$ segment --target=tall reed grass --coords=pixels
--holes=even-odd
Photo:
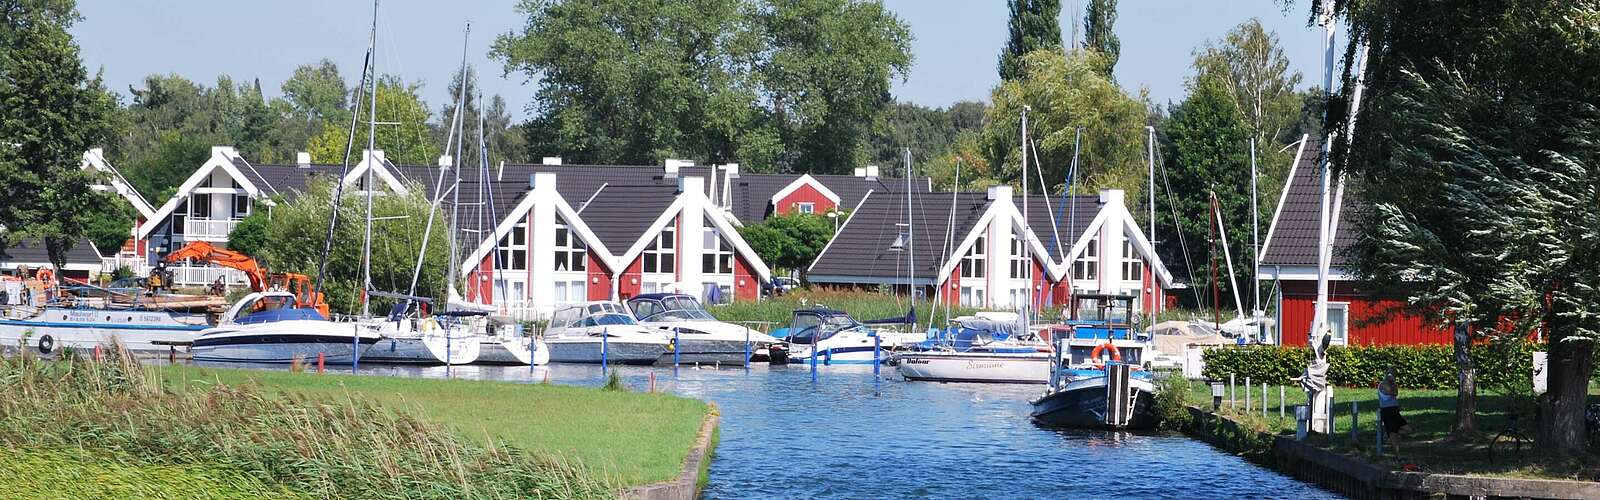
[[[168,390],[156,371],[143,369],[125,349],[118,345],[100,362],[66,352],[60,361],[45,361],[27,354],[0,361],[0,429],[0,446],[30,449],[83,449],[106,453],[121,461],[157,465],[195,465],[237,471],[270,485],[281,486],[298,493],[323,498],[574,498],[613,497],[620,488],[615,480],[561,455],[520,450],[492,440],[480,446],[440,425],[351,397],[315,399],[296,395],[266,395],[250,388],[216,384],[205,390]]]

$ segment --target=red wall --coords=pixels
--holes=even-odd
[[[637,257],[626,267],[624,272],[619,276],[618,295],[617,300],[624,301],[639,294],[642,287],[640,281],[642,277],[642,254]]]
[[[1348,345],[1404,345],[1447,344],[1451,342],[1451,334],[1445,330],[1425,325],[1421,317],[1400,310],[1404,300],[1377,296],[1360,290],[1350,282],[1330,281],[1330,302],[1349,302]],[[1286,345],[1306,345],[1315,312],[1316,281],[1283,281],[1282,285],[1284,294],[1280,321],[1281,342]]]
[[[591,249],[587,254],[587,300],[607,300],[611,298],[612,281],[609,270],[604,267],[601,261]]]
[[[754,301],[759,299],[761,284],[758,277],[753,276],[750,267],[743,256],[735,254],[734,263],[734,300],[745,301]]]
[[[484,279],[492,275],[493,254],[492,250],[485,258],[481,259],[477,268],[468,273],[466,287],[467,300],[483,304],[493,304],[493,286],[492,279]]]
[[[794,210],[794,204],[801,202],[810,202],[814,204],[813,213],[822,214],[835,207],[835,203],[810,184],[803,184],[787,196],[777,201],[775,212],[779,214],[788,214]]]
[[[958,263],[952,270],[948,278],[944,296],[947,305],[956,306],[960,306],[960,279],[961,265]]]

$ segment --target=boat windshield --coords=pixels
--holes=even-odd
[[[803,313],[797,312],[794,316],[790,329],[790,341],[803,344],[828,339],[838,332],[859,326],[861,325],[845,314],[831,314]]]
[[[589,316],[585,318],[580,322],[579,326],[584,327],[599,326],[622,325],[635,325],[637,324],[631,316],[619,313],[603,313]]]
[[[636,300],[630,303],[636,316],[643,321],[710,321],[715,320],[696,299],[687,296],[669,297],[660,300],[644,299]]]

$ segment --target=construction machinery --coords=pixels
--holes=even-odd
[[[272,273],[250,256],[213,245],[205,241],[194,241],[166,255],[163,260],[167,263],[175,263],[184,260],[194,260],[206,262],[241,271],[245,274],[253,292],[273,290],[287,291],[295,295],[295,308],[313,308],[325,318],[329,317],[329,307],[321,293],[315,289],[312,278],[304,274],[290,273]]]

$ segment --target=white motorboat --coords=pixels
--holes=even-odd
[[[692,295],[669,293],[642,294],[628,300],[627,305],[641,325],[657,329],[672,336],[680,363],[708,363],[741,364],[750,359],[765,359],[770,345],[779,342],[776,338],[742,325],[718,321]]]
[[[476,363],[481,364],[510,365],[544,365],[550,363],[550,351],[548,346],[541,340],[533,336],[524,335],[519,325],[513,324],[494,325],[492,321],[488,329],[493,333],[479,336],[480,353]]]
[[[814,356],[818,364],[869,364],[877,360],[886,360],[889,356],[890,345],[885,345],[872,328],[856,321],[843,311],[818,307],[814,308],[794,310],[790,326],[777,331],[790,346],[790,362],[811,362]]]
[[[131,350],[168,350],[167,346],[156,345],[151,342],[190,342],[208,327],[203,315],[191,315],[167,311],[123,309],[12,306],[0,311],[0,342],[8,346],[36,347],[41,353],[48,354],[62,348],[92,349],[97,345],[110,345],[115,339]]]
[[[642,365],[653,364],[669,351],[670,337],[659,330],[642,326],[618,303],[605,301],[592,301],[584,304],[567,306],[556,310],[544,339],[553,362],[633,364]]]
[[[444,315],[424,317],[402,310],[383,320],[363,322],[364,326],[377,332],[382,338],[362,356],[362,361],[402,364],[469,364],[475,362],[480,355],[480,343],[476,331],[480,322],[464,321],[462,316]],[[395,308],[401,310],[403,303]]]
[[[1020,335],[1013,332],[1016,314],[1008,313],[1011,320],[982,316],[965,316],[951,320],[955,325],[914,347],[896,353],[893,360],[902,376],[910,380],[949,382],[1008,383],[1046,383],[1049,379],[1053,354],[1051,347],[1030,333]]]
[[[261,363],[290,363],[295,361],[314,362],[321,356],[325,363],[349,363],[377,343],[381,337],[375,330],[354,322],[336,323],[325,318],[312,307],[295,307],[295,297],[290,291],[253,292],[241,299],[220,318],[217,326],[203,331],[194,341],[191,350],[194,359],[198,361]]]

